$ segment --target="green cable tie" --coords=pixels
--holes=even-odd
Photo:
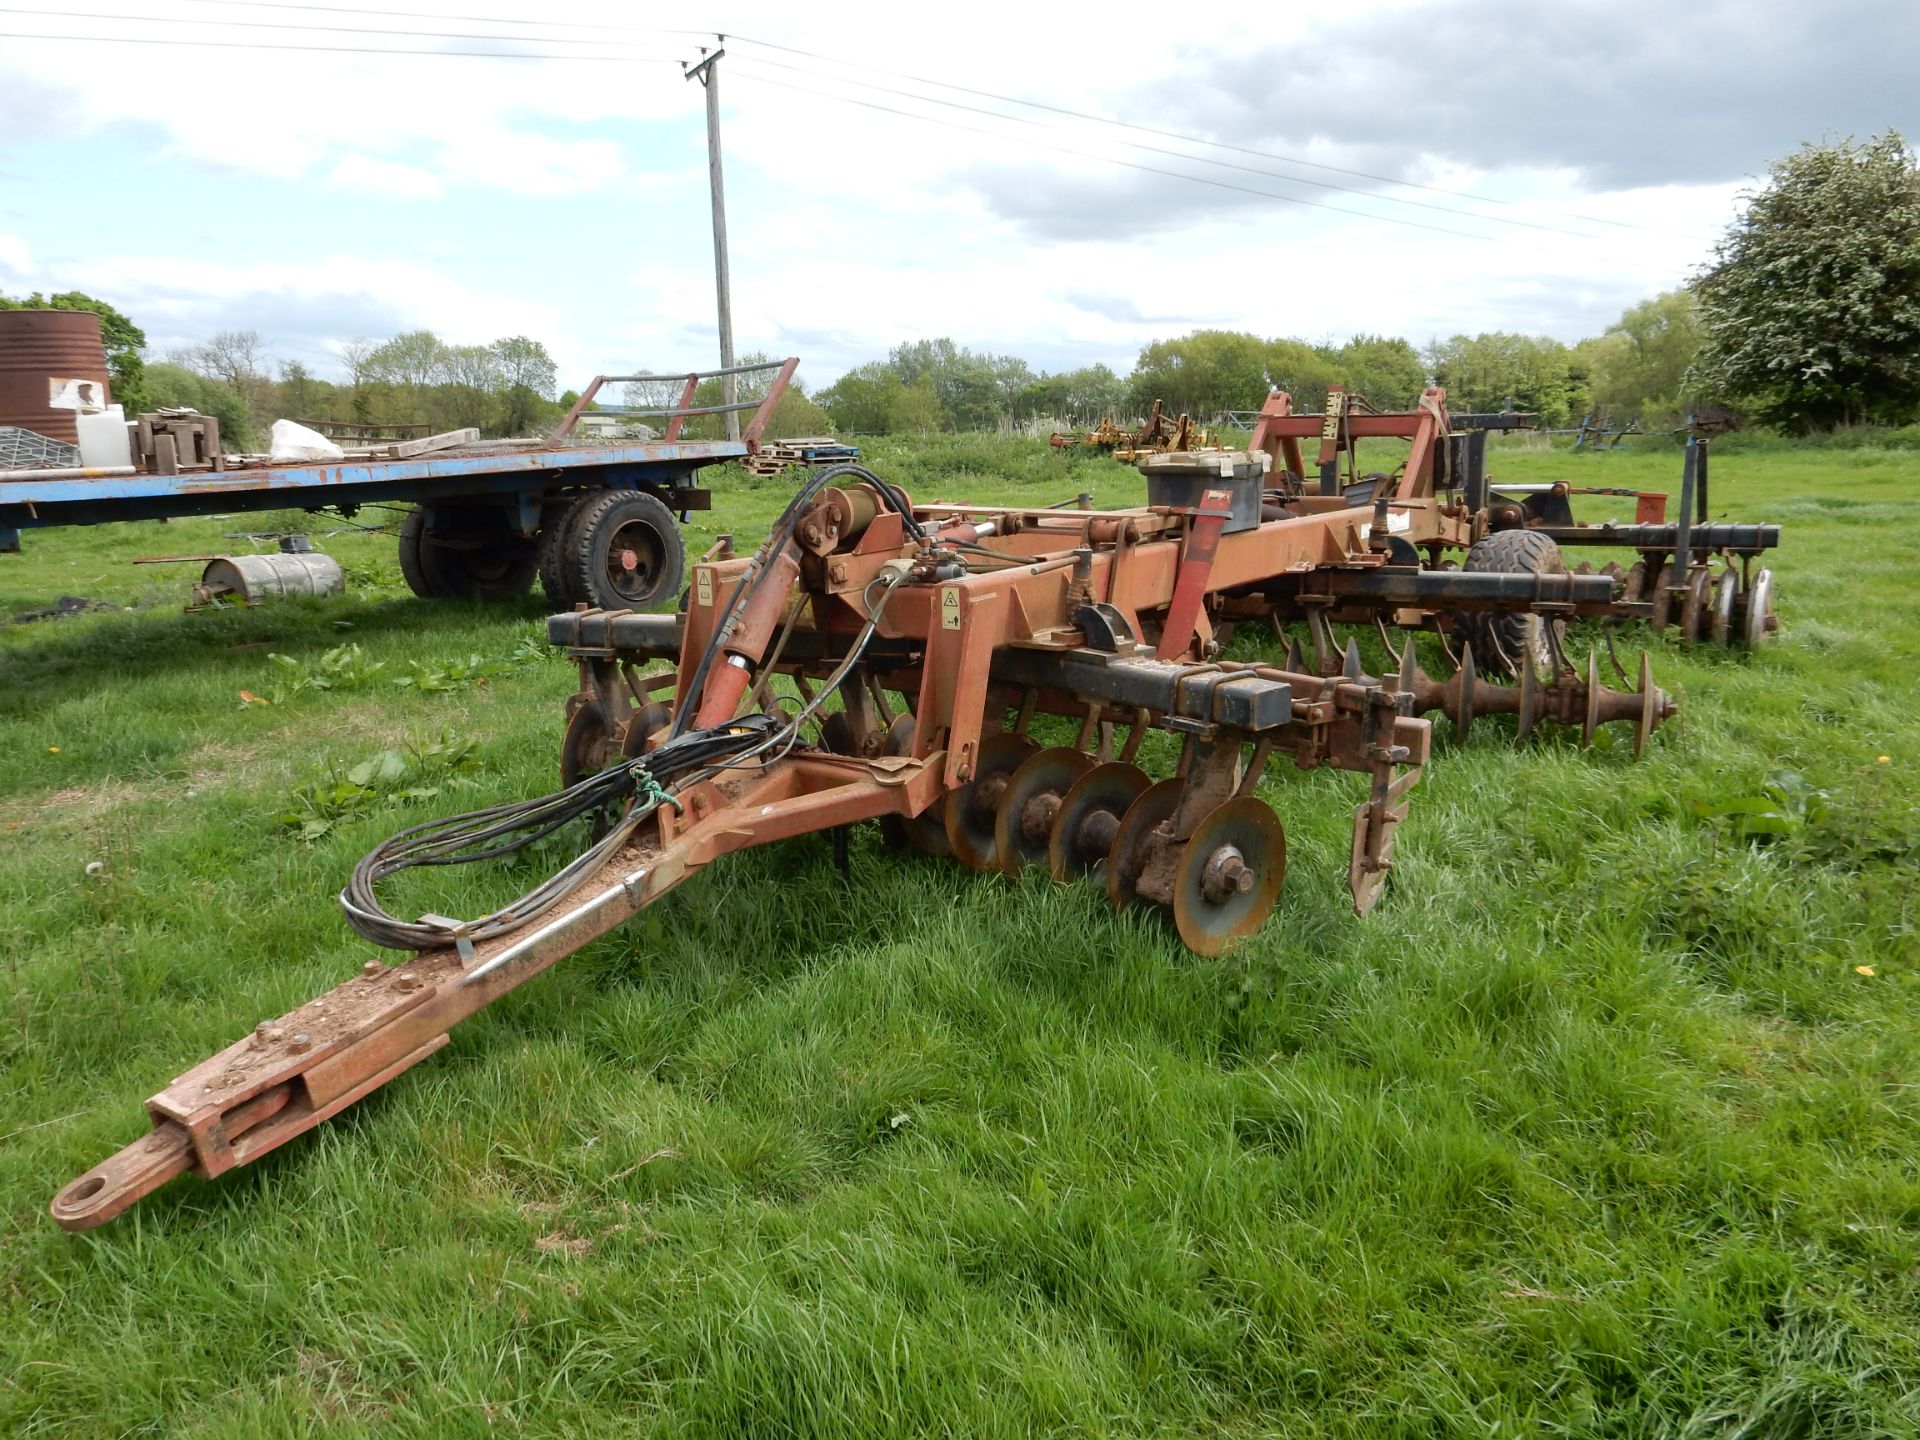
[[[677,814],[684,814],[684,807],[677,797],[664,789],[650,771],[638,770],[639,783],[638,789],[640,798],[645,802],[649,802],[655,807],[662,803],[671,804]]]

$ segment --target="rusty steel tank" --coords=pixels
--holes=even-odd
[[[95,387],[83,398],[103,407],[111,398],[99,316],[85,311],[22,310],[0,312],[0,425],[15,426],[71,444],[78,442],[74,408],[49,404],[63,389],[71,393],[76,387]]]

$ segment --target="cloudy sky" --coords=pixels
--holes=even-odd
[[[1124,372],[1144,342],[1205,324],[1318,340],[1371,331],[1427,338],[1496,327],[1579,339],[1696,268],[1767,163],[1805,140],[1920,129],[1920,7],[1910,0],[1673,2],[1661,7],[1503,0],[1284,6],[690,4],[680,8],[481,0],[392,0],[397,7],[197,0],[77,0],[0,12],[0,293],[76,288],[110,299],[143,324],[157,352],[229,327],[259,330],[272,354],[334,374],[341,344],[425,326],[460,344],[524,332],[548,343],[567,383],[607,370],[691,368],[716,356],[703,97],[679,68],[726,31],[721,88],[737,348],[800,354],[815,385],[905,339],[941,336],[1057,369],[1101,360]]]

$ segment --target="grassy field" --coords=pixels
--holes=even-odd
[[[1920,868],[1920,455],[1775,451],[1722,458],[1715,510],[1783,524],[1780,642],[1754,659],[1653,644],[1657,675],[1684,707],[1636,765],[1625,742],[1437,728],[1386,900],[1357,922],[1342,883],[1358,776],[1276,774],[1262,788],[1288,825],[1293,871],[1267,929],[1231,960],[1196,960],[1154,914],[1114,916],[1099,889],[984,877],[856,837],[850,890],[821,838],[734,858],[463,1027],[446,1050],[318,1132],[218,1183],[181,1180],[102,1231],[65,1235],[43,1213],[53,1190],[144,1130],[141,1099],[248,1027],[339,981],[365,957],[332,900],[354,858],[404,823],[552,788],[568,666],[539,654],[540,606],[464,607],[406,598],[387,537],[336,537],[354,593],[331,601],[182,615],[187,570],[125,565],[132,555],[229,550],[258,517],[29,534],[26,555],[0,557],[0,619],[76,595],[133,609],[0,628],[0,1202],[0,1435],[1229,1435],[1896,1436],[1920,1430],[1920,956],[1913,913]],[[875,464],[921,497],[1131,500],[1132,472],[1013,442],[875,445]],[[1525,447],[1495,451],[1497,475],[1665,487],[1676,454],[1583,456]],[[755,537],[787,492],[728,480],[689,548],[725,527]],[[1787,833],[1763,843],[1720,815],[1783,773]],[[432,908],[461,914],[521,876],[453,876]],[[344,777],[390,750],[405,773],[356,802]]]

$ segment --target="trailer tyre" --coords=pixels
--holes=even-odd
[[[424,598],[440,598],[437,591],[432,587],[422,561],[421,549],[425,525],[424,512],[416,507],[403,518],[398,537],[398,559],[404,580],[415,595]]]
[[[417,596],[447,599],[512,598],[529,590],[537,564],[535,541],[518,533],[504,508],[489,505],[455,503],[414,508],[403,520],[399,538],[399,557],[404,578]]]
[[[657,497],[641,491],[608,491],[586,497],[573,508],[563,526],[559,568],[567,604],[585,603],[599,609],[645,609],[680,591],[685,568],[684,542],[674,516]]]
[[[1459,620],[1461,636],[1472,645],[1476,669],[1513,676],[1524,659],[1529,659],[1537,672],[1552,673],[1554,646],[1565,628],[1563,620],[1548,621],[1535,613],[1463,612]],[[1489,533],[1470,548],[1463,569],[1467,572],[1496,573],[1563,574],[1566,568],[1557,544],[1549,536],[1522,527]]]
[[[538,577],[547,602],[556,609],[567,609],[573,603],[568,595],[564,571],[564,549],[574,506],[571,499],[543,506],[540,531],[536,544]]]

